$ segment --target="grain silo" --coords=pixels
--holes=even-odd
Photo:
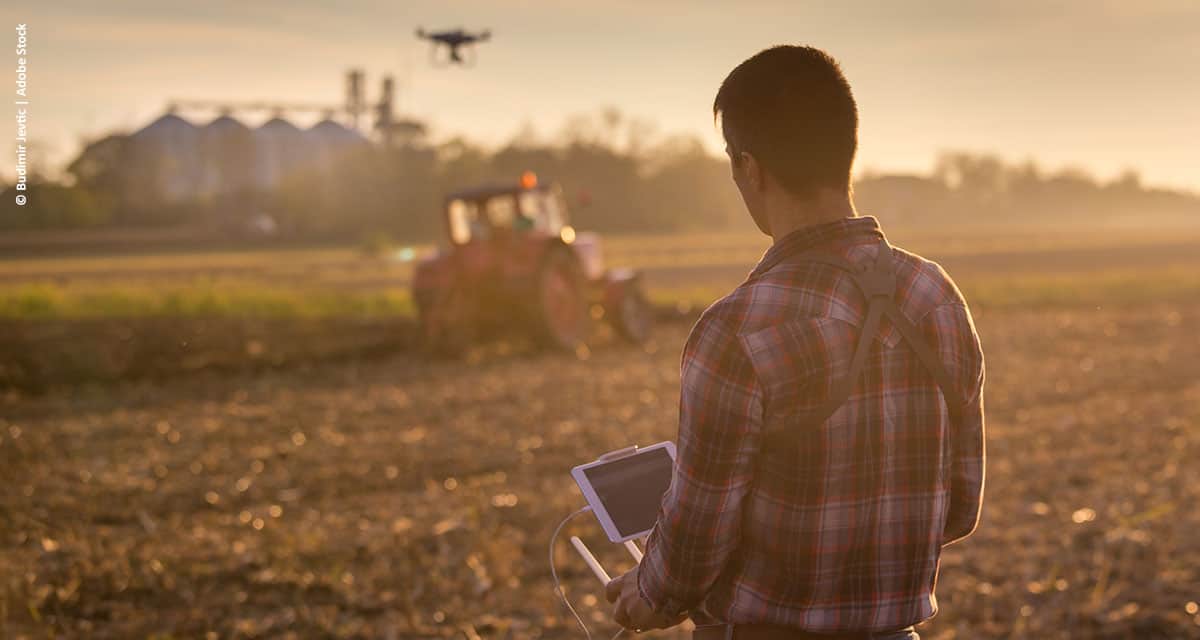
[[[148,183],[156,188],[158,196],[167,202],[176,202],[193,197],[200,189],[202,178],[201,143],[201,132],[191,123],[169,111],[130,136],[136,166],[129,169],[145,173]]]
[[[366,138],[356,131],[350,129],[326,117],[305,132],[308,139],[315,166],[324,171],[328,171],[332,169],[339,158],[352,149],[369,144]]]
[[[255,183],[260,189],[267,190],[275,188],[290,171],[304,166],[312,161],[311,156],[310,142],[306,134],[290,122],[280,117],[274,117],[254,130],[256,153]]]
[[[204,195],[215,196],[237,194],[250,189],[254,184],[254,172],[256,164],[256,148],[253,132],[241,122],[226,114],[213,120],[200,130],[200,140],[203,169],[202,191]]]

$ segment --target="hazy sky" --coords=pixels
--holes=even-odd
[[[716,153],[721,146],[709,110],[716,87],[732,67],[761,48],[780,43],[807,43],[824,48],[840,60],[860,103],[861,125],[858,170],[926,171],[940,149],[991,151],[1013,161],[1032,158],[1051,170],[1073,165],[1107,178],[1128,167],[1140,170],[1145,182],[1200,190],[1200,3],[1192,0],[942,2],[715,2],[646,0],[457,2],[424,0],[205,2],[44,0],[21,9],[0,8],[6,24],[28,23],[32,135],[45,143],[52,163],[73,157],[81,139],[116,129],[134,130],[161,114],[169,98],[341,102],[345,70],[354,65],[367,70],[368,99],[375,100],[381,74],[394,72],[399,83],[399,106],[405,113],[429,120],[438,139],[457,133],[491,144],[503,143],[527,121],[543,134],[557,133],[567,116],[613,105],[629,115],[656,122],[661,133],[696,133]],[[479,47],[478,64],[472,69],[430,67],[428,44],[416,41],[413,29],[459,27],[493,29],[494,40]]]

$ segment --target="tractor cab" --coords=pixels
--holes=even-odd
[[[450,240],[453,245],[461,246],[481,241],[504,239],[510,236],[527,234],[543,237],[559,237],[568,243],[574,236],[574,230],[568,226],[565,203],[559,186],[538,186],[535,174],[526,171],[518,185],[488,186],[459,191],[448,195],[445,204],[445,215]]]

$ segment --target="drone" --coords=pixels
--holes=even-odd
[[[434,45],[431,51],[431,60],[435,66],[444,66],[448,64],[473,65],[475,60],[475,51],[473,47],[476,43],[488,41],[491,35],[490,29],[475,33],[466,32],[462,28],[429,33],[418,27],[416,34],[418,38],[428,40]],[[439,44],[447,46],[448,56],[440,61],[437,55]],[[460,47],[468,47],[471,54],[467,59],[460,54]]]

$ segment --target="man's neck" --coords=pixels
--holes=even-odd
[[[858,216],[849,193],[824,192],[816,197],[803,200],[792,200],[768,211],[768,216],[773,242],[777,242],[792,232],[836,220]]]

